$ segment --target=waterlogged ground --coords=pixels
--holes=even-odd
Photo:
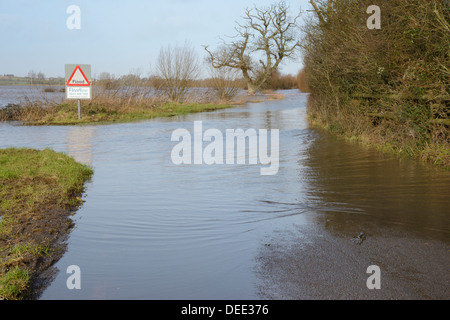
[[[100,126],[28,127],[0,123],[0,147],[50,148],[67,153],[94,168],[94,175],[87,187],[83,206],[74,217],[75,227],[68,240],[68,251],[55,265],[59,272],[39,299],[314,299],[429,298],[448,299],[450,226],[449,209],[450,173],[411,161],[397,158],[341,141],[308,127],[305,117],[308,95],[294,90],[284,92],[285,100],[267,101],[215,112],[126,124]],[[187,164],[175,165],[171,159],[172,148],[178,143],[170,140],[174,130],[183,128],[193,133],[195,121],[202,120],[203,130],[214,128],[225,134],[226,129],[279,129],[279,169],[276,175],[260,175],[261,164]],[[381,272],[381,289],[368,290],[366,283],[369,276],[366,272],[369,265],[379,265]],[[65,271],[74,264],[81,270],[81,289],[68,290],[66,283],[69,276]],[[358,245],[349,240],[362,231],[367,239]]]

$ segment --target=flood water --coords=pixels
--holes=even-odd
[[[9,104],[14,104],[25,103],[28,101],[34,101],[38,99],[41,101],[62,101],[64,98],[64,92],[59,91],[65,88],[62,86],[20,86],[0,85],[0,109]],[[52,92],[45,92],[45,88],[51,88]]]
[[[447,298],[450,231],[450,172],[348,143],[308,127],[306,120],[307,94],[288,89],[283,100],[254,103],[221,111],[133,123],[98,126],[78,126],[26,127],[4,123],[0,124],[0,148],[10,147],[49,148],[69,154],[79,161],[94,167],[94,176],[86,185],[85,202],[74,217],[75,225],[68,240],[68,251],[55,265],[59,272],[39,299],[200,299],[321,298],[347,297],[348,295],[327,295],[330,279],[316,274],[318,268],[337,264],[347,257],[358,257],[359,251],[374,248],[383,252],[366,258],[368,263],[380,263],[382,271],[387,270],[383,288],[392,295],[408,291],[404,296]],[[279,129],[279,172],[275,175],[260,175],[261,164],[189,165],[174,165],[171,160],[171,150],[178,143],[171,141],[171,133],[180,127],[192,132],[195,120],[203,120],[203,129],[216,128],[225,134],[226,129]],[[71,265],[79,265],[81,272],[81,290],[68,290],[66,268]],[[361,278],[359,292],[368,292],[365,281],[367,265],[362,264],[358,275],[341,273],[339,279]],[[434,254],[408,260],[418,243],[428,246]],[[348,239],[363,231],[368,239],[358,247]],[[328,243],[324,250],[316,254],[320,239],[327,239]],[[322,254],[336,245],[343,255]],[[399,273],[389,261],[405,261]],[[315,269],[309,280],[305,259],[314,264],[308,268]],[[394,256],[387,260],[390,245],[400,257]],[[431,289],[420,283],[431,280],[437,283]],[[440,272],[440,276],[429,275],[428,268]],[[348,293],[353,289],[343,287],[335,292]]]

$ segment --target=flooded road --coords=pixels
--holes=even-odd
[[[126,124],[71,127],[26,127],[0,123],[0,148],[10,147],[49,148],[66,153],[94,168],[94,177],[86,185],[85,202],[74,217],[75,227],[68,240],[68,251],[55,265],[59,271],[40,299],[231,299],[374,298],[448,298],[450,234],[450,173],[405,159],[400,159],[336,139],[322,132],[310,129],[306,121],[307,94],[288,89],[285,99],[251,104],[221,111]],[[203,130],[214,128],[224,133],[229,129],[279,129],[279,169],[276,175],[260,175],[261,164],[175,165],[171,159],[171,150],[178,143],[170,140],[172,132],[180,127],[192,131],[197,120],[202,120]],[[383,288],[370,291],[366,285],[368,265],[380,265]],[[81,290],[68,290],[66,269],[71,265],[78,265],[81,271]],[[360,245],[355,245],[349,239],[363,231],[368,238]]]

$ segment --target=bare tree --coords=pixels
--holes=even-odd
[[[168,96],[170,100],[178,102],[182,101],[185,97],[187,93],[187,89],[190,82],[198,77],[200,72],[200,66],[197,57],[193,48],[187,44],[183,46],[178,46],[174,48],[170,46],[161,49],[157,60],[156,69],[156,76],[161,79],[161,88]]]
[[[30,80],[30,84],[33,85],[33,79],[37,78],[36,77],[36,72],[34,70],[30,70],[28,73],[28,77]]]
[[[209,65],[209,73],[211,77],[209,80],[209,84],[215,91],[220,99],[225,100],[230,100],[236,96],[241,89],[240,82],[241,82],[238,76],[238,70],[230,68],[225,67],[221,68],[215,68]]]
[[[98,77],[96,84],[97,85],[105,90],[110,90],[117,89],[119,86],[119,82],[116,78],[114,74],[112,75],[108,72],[102,72]]]
[[[110,80],[114,78],[114,76],[110,76],[112,75],[108,72],[103,72],[98,76],[98,80],[101,81],[106,80]]]
[[[273,73],[284,59],[294,58],[300,45],[297,39],[298,38],[296,33],[298,29],[297,21],[301,13],[292,18],[288,16],[289,7],[283,1],[261,9],[256,7],[245,10],[244,23],[237,23],[236,29],[237,34],[230,43],[224,42],[216,51],[212,52],[205,46],[208,56],[208,60],[214,68],[232,68],[241,70],[244,78],[247,82],[248,88],[248,93],[253,94],[261,88],[263,84],[268,81]]]
[[[37,74],[37,78],[40,82],[41,81],[45,80],[45,76],[44,73],[40,72]]]

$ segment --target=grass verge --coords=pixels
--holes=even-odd
[[[0,120],[7,121],[22,121],[24,125],[77,125],[100,124],[131,122],[142,120],[146,120],[158,117],[170,117],[192,113],[213,111],[233,107],[231,104],[213,104],[187,103],[183,104],[166,102],[161,104],[157,102],[150,104],[126,104],[122,102],[115,102],[111,100],[107,101],[82,103],[81,108],[81,119],[78,119],[78,108],[76,102],[49,105],[37,103],[32,103],[28,105],[10,105],[0,110]]]
[[[42,275],[57,261],[64,251],[63,241],[74,224],[69,217],[77,208],[81,204],[80,195],[83,190],[85,181],[90,178],[93,173],[92,169],[77,162],[68,156],[48,149],[42,150],[8,148],[0,150],[0,299],[16,300],[33,297],[44,284],[45,280]]]

